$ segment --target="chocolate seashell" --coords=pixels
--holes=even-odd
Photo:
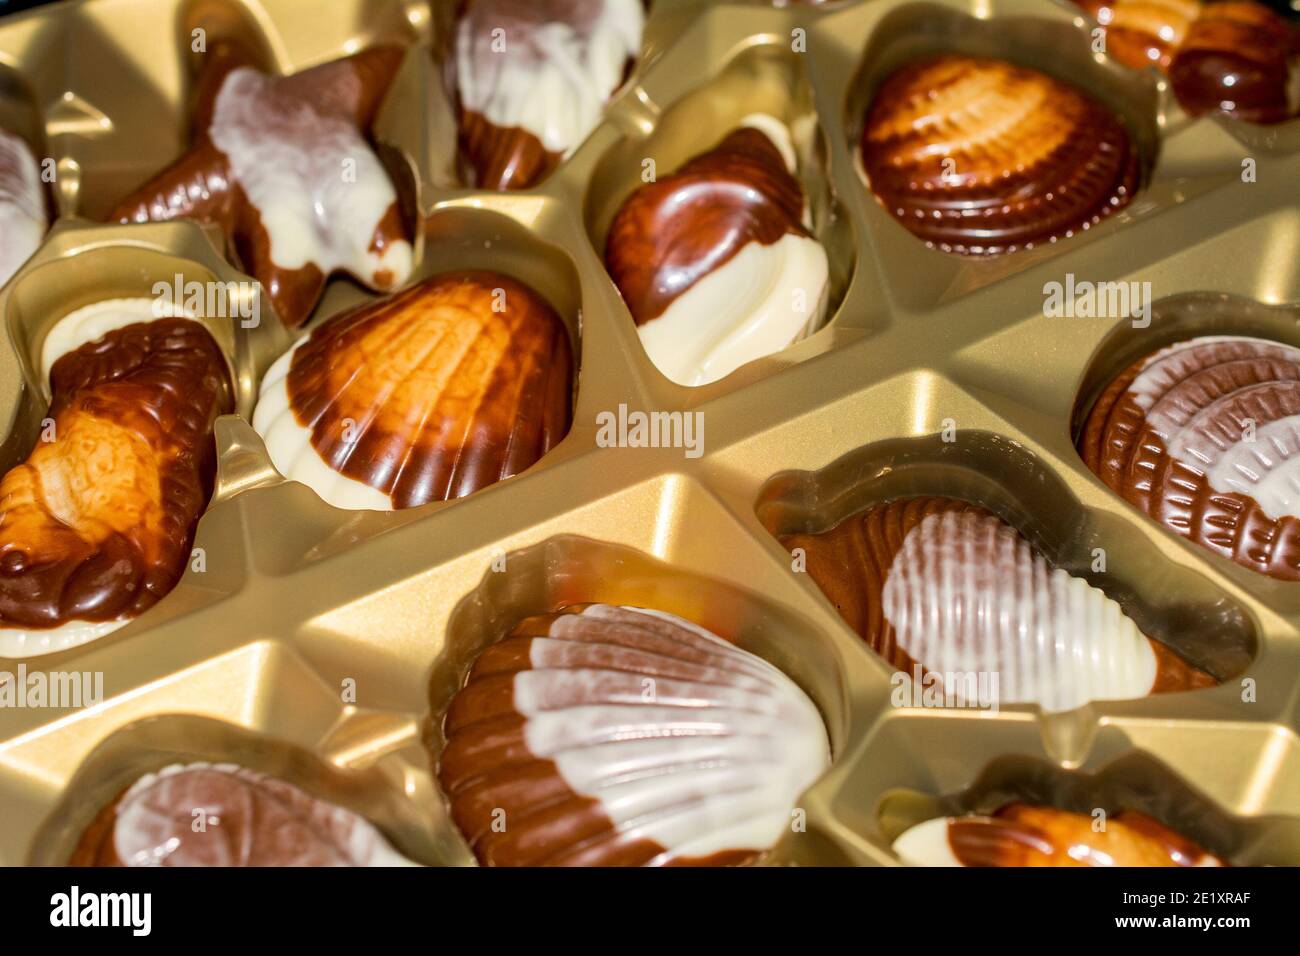
[[[345,271],[370,288],[385,292],[402,284],[411,272],[412,254],[392,181],[366,136],[404,55],[400,47],[377,47],[288,76],[267,76],[253,67],[253,53],[237,41],[210,37],[208,52],[202,55],[192,146],[177,162],[121,201],[108,218],[125,223],[187,218],[219,226],[245,269],[259,281],[280,319],[291,328],[303,324],[315,307],[331,274]]]
[[[483,651],[445,714],[446,742],[438,772],[456,823],[483,865],[720,865],[748,862],[772,846],[788,828],[794,801],[829,766],[829,744],[820,713],[799,688],[774,666],[681,618],[653,610],[593,605],[525,619],[505,639]]]
[[[1149,638],[1101,591],[1049,564],[1013,528],[981,508],[953,499],[920,496],[876,506],[820,534],[794,534],[781,539],[787,550],[804,549],[807,571],[852,628],[897,670],[953,681],[944,689],[965,704],[970,675],[997,675],[998,703],[1034,703],[1049,711],[1069,710],[1093,700],[1136,698],[1149,694],[1214,686],[1218,681]]]
[[[44,192],[37,163],[26,140],[0,129],[0,285],[4,285],[39,247],[48,226]]]
[[[285,781],[235,765],[202,763],[176,764],[142,777],[105,807],[84,833],[69,862],[73,866],[116,867],[232,867],[411,866],[372,824],[353,812],[318,799]]]
[[[455,70],[460,109],[460,144],[479,188],[501,190],[530,188],[541,182],[599,123],[606,102],[622,82],[640,48],[645,16],[642,0],[466,0],[456,26]]]
[[[185,317],[145,318],[152,315],[153,299],[100,302],[65,317],[48,337],[71,347],[56,360],[47,346],[52,396],[46,427],[27,459],[0,479],[0,656],[25,656],[59,650],[104,634],[146,610],[172,589],[184,572],[197,523],[211,493],[215,464],[212,430],[216,417],[233,409],[226,358],[204,325]]]
[[[1225,862],[1142,812],[1127,810],[1108,816],[1101,830],[1094,826],[1094,816],[1043,806],[1011,802],[991,816],[969,816],[933,819],[908,829],[895,842],[893,848],[906,864],[920,866],[1015,867],[1121,867],[1226,866]]]
[[[700,385],[722,378],[741,365],[789,345],[824,313],[827,277],[827,256],[803,223],[806,205],[802,186],[792,173],[794,151],[787,130],[777,119],[761,114],[750,117],[714,148],[691,159],[671,175],[639,187],[624,202],[612,222],[604,249],[607,268],[628,306],[649,356],[666,376],[684,385]]]
[[[304,482],[337,507],[389,510],[460,497],[529,468],[564,437],[570,424],[574,369],[567,327],[547,302],[529,287],[506,276],[483,270],[438,275],[395,295],[340,314],[319,325],[268,369],[253,420],[275,465],[286,477]]]
[[[1128,66],[1137,69],[1154,66],[1162,70],[1168,69],[1192,22],[1199,16],[1202,6],[1199,0],[1079,0],[1079,5],[1095,17],[1105,29],[1105,53]]]
[[[1300,580],[1300,423],[1300,349],[1249,337],[1207,336],[1172,345],[1134,363],[1110,383],[1089,412],[1077,444],[1086,465],[1124,499],[1180,535],[1256,571],[1284,580]]]
[[[946,252],[980,255],[1007,253],[1064,238],[1089,228],[1130,202],[1139,185],[1140,160],[1130,134],[1112,111],[1076,88],[1040,72],[1000,60],[942,54],[913,61],[889,76],[873,97],[865,117],[861,141],[861,159],[869,184],[881,204],[901,223],[928,244]]]

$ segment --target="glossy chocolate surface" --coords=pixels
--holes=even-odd
[[[278,265],[267,224],[237,175],[231,157],[214,143],[213,125],[221,95],[234,74],[251,69],[256,57],[243,45],[235,40],[210,39],[208,52],[200,55],[192,146],[173,165],[120,201],[108,219],[123,222],[165,221],[184,217],[219,226],[245,269],[260,282],[281,320],[291,328],[303,324],[317,303],[334,265],[323,265],[308,256],[302,264]],[[284,77],[267,77],[257,72],[251,95],[260,101],[244,109],[264,124],[267,138],[277,135],[293,147],[271,165],[285,168],[262,172],[280,176],[285,187],[306,190],[317,189],[312,155],[323,154],[327,138],[333,151],[339,150],[337,126],[353,127],[361,146],[404,55],[400,47],[376,47]],[[308,243],[348,243],[356,237],[343,236],[336,222],[320,222],[313,199],[305,199],[295,210],[292,223],[276,223],[308,238]],[[396,200],[392,201],[369,237],[368,249],[352,251],[383,261],[394,247],[408,242]],[[349,268],[361,282],[383,291],[406,278],[383,266],[368,275]],[[328,170],[329,176],[342,177],[342,168]]]
[[[330,468],[389,495],[397,508],[463,496],[528,468],[562,439],[570,427],[574,366],[568,332],[562,320],[539,294],[514,279],[493,272],[467,271],[436,276],[395,295],[347,312],[317,326],[293,354],[287,381],[291,409],[298,422],[310,431],[311,444]]]
[[[1173,531],[1221,555],[1267,575],[1286,580],[1300,580],[1300,524],[1286,486],[1297,439],[1289,436],[1300,413],[1300,349],[1245,337],[1204,337],[1170,346],[1129,366],[1110,383],[1090,410],[1077,443],[1087,466],[1127,501]],[[1268,510],[1255,495],[1267,492]]]
[[[30,628],[51,628],[72,620],[107,621],[138,615],[170,591],[185,570],[196,525],[211,492],[215,466],[212,427],[217,416],[232,409],[231,388],[224,356],[208,331],[194,320],[172,318],[127,325],[58,359],[51,370],[52,401],[46,417],[53,420],[52,440],[39,440],[26,461],[10,470],[0,482],[0,624]]]
[[[605,252],[606,265],[638,325],[660,316],[676,298],[731,259],[750,241],[770,245],[786,234],[809,236],[802,222],[805,199],[800,183],[788,170],[780,151],[762,131],[743,127],[730,133],[719,145],[689,161],[672,174],[640,187],[623,203],[610,226]]]
[[[941,54],[912,61],[888,77],[875,94],[865,116],[860,147],[864,172],[877,199],[900,223],[929,244],[946,252],[979,255],[1007,253],[1068,237],[1093,226],[1130,202],[1139,185],[1140,164],[1137,150],[1122,121],[1106,107],[1078,89],[1045,74],[1000,60]]]

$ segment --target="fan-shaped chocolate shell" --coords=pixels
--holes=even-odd
[[[919,866],[1016,867],[1132,867],[1223,866],[1227,864],[1187,838],[1139,811],[1121,811],[1107,817],[1099,826],[1100,817],[1043,806],[1011,802],[991,816],[969,816],[931,819],[904,832],[892,846],[905,864]]]
[[[69,862],[74,866],[117,867],[236,867],[405,866],[414,865],[397,853],[373,825],[353,812],[321,800],[284,781],[232,764],[176,764],[140,778],[101,812],[84,833]]]
[[[910,231],[942,251],[978,255],[1007,253],[1064,238],[1091,227],[1130,202],[1140,182],[1139,155],[1122,121],[1109,109],[1076,88],[1040,72],[1001,60],[944,54],[913,61],[886,78],[867,109],[861,140],[861,159],[869,184],[881,204]]]
[[[960,701],[970,675],[996,675],[999,703],[1036,703],[1049,712],[1071,709],[1093,700],[1134,698],[1153,693],[1213,686],[1217,681],[1150,639],[1101,591],[1059,569],[1054,569],[1009,525],[980,508],[954,499],[921,497],[876,506],[818,535],[796,534],[781,539],[788,550],[803,549],[807,571],[847,621],[869,645],[900,671],[935,674]]]
[[[126,299],[96,303],[64,317],[48,336],[64,351],[46,350],[53,396],[42,432],[27,460],[0,479],[0,656],[20,657],[59,650],[106,633],[152,606],[178,582],[188,561],[195,528],[210,496],[215,467],[212,427],[218,415],[232,410],[231,386],[224,354],[202,323],[183,317],[154,318],[154,299]]]
[[[439,777],[458,826],[484,865],[713,865],[746,862],[769,848],[788,830],[796,799],[829,765],[827,731],[815,706],[791,680],[767,662],[676,616],[644,609],[592,605],[523,620],[507,638],[482,653],[447,711]]]
[[[1300,349],[1249,337],[1207,336],[1172,345],[1131,365],[1106,388],[1087,416],[1077,445],[1085,462],[1103,482],[1136,507],[1179,534],[1245,566],[1277,578],[1300,581],[1300,385]]]
[[[527,469],[564,437],[570,424],[574,372],[568,330],[549,304],[530,288],[506,276],[481,270],[438,275],[395,295],[338,315],[318,326],[268,369],[253,420],[276,467],[287,477],[307,483],[325,500],[339,507],[389,510],[460,497]]]

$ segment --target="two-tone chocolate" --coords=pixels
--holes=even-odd
[[[1275,578],[1300,581],[1300,410],[1300,349],[1266,340],[1237,336],[1205,336],[1177,343],[1131,364],[1110,383],[1090,410],[1078,441],[1080,455],[1091,470],[1129,503],[1177,533],[1229,559]]]
[[[303,323],[317,304],[330,275],[343,271],[374,290],[385,291],[401,285],[410,273],[413,252],[402,221],[395,186],[367,137],[382,100],[402,60],[404,51],[394,46],[376,47],[287,76],[270,76],[256,69],[253,53],[239,41],[209,35],[207,52],[199,54],[193,144],[177,162],[119,202],[109,219],[124,222],[162,221],[185,218],[218,225],[244,268],[259,281],[280,319],[291,328]]]
[[[1141,168],[1138,150],[1120,117],[1079,89],[1044,73],[1001,60],[960,55],[937,55],[911,61],[888,77],[876,92],[865,114],[859,152],[868,183],[881,205],[914,234],[941,251],[974,255],[1003,254],[1063,239],[1089,229],[1130,202],[1138,188]]]
[[[984,509],[955,499],[920,496],[875,506],[820,534],[792,534],[781,539],[789,550],[801,549],[808,572],[854,630],[895,668],[910,674],[934,675],[957,699],[964,699],[967,675],[996,674],[999,704],[1034,703],[1049,711],[1070,710],[1094,700],[1139,698],[1148,694],[1214,686],[1215,679],[1143,634],[1117,603],[1082,579],[1055,568],[1010,526]]]
[[[788,128],[773,116],[757,114],[746,118],[714,148],[691,159],[672,174],[637,188],[620,208],[610,227],[605,250],[606,266],[628,306],[647,354],[664,375],[681,385],[698,386],[718,380],[744,364],[786,347],[820,321],[827,307],[827,253],[808,230],[807,201],[795,173],[796,157]]]
[[[460,107],[460,145],[478,187],[489,189],[527,189],[541,182],[599,124],[607,100],[623,81],[640,48],[645,16],[643,0],[467,0],[456,27],[455,74]]]
[[[829,765],[828,737],[818,709],[792,681],[773,666],[687,620],[654,610],[591,604],[524,620],[505,639],[483,651],[445,715],[446,745],[437,771],[456,823],[483,865],[724,865],[752,861],[788,832],[797,798]]]
[[[1082,0],[1081,5],[1094,15],[1106,31],[1107,52],[1134,69],[1152,65],[1166,72],[1179,103],[1192,116],[1218,111],[1253,123],[1278,123],[1300,115],[1300,30],[1264,5],[1247,1],[1200,2],[1196,0]]]
[[[104,808],[83,834],[69,862],[73,866],[114,867],[257,867],[416,866],[394,850],[379,829],[358,814],[317,798],[280,779],[235,765],[197,762],[173,765],[141,777]]]
[[[974,815],[932,819],[912,827],[897,838],[892,847],[904,864],[915,866],[1014,867],[1215,867],[1227,865],[1223,860],[1144,813],[1127,809],[1102,818],[1046,806],[1011,802],[990,816]]]
[[[210,497],[216,464],[212,433],[216,417],[233,409],[227,361],[209,331],[200,323],[151,299],[104,300],[63,317],[46,335],[42,369],[48,373],[52,397],[42,430],[27,460],[0,479],[0,656],[23,657],[60,650],[106,634],[140,614],[169,592],[185,571],[196,525]]]
[[[0,286],[8,281],[39,246],[48,226],[44,192],[37,163],[26,140],[0,129]]]
[[[505,275],[483,271],[464,271],[435,276],[404,291],[328,319],[273,364],[265,376],[252,424],[263,437],[271,460],[284,476],[307,484],[326,501],[341,508],[389,510],[460,497],[527,469],[562,439],[570,425],[574,366],[567,327],[547,302],[531,288]]]

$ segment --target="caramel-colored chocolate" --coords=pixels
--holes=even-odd
[[[504,128],[496,125],[479,113],[461,108],[460,115],[459,144],[473,171],[473,185],[479,188],[499,191],[528,189],[538,184],[557,168],[563,157],[562,153],[547,150],[536,136],[524,129],[517,127]]]
[[[900,644],[895,624],[887,615],[886,591],[892,576],[900,576],[896,585],[905,609],[923,609],[913,620],[913,627],[935,627],[934,619],[925,617],[925,610],[945,595],[923,596],[914,590],[964,572],[943,562],[952,556],[941,549],[918,552],[929,562],[923,569],[900,567],[898,559],[911,535],[921,533],[923,521],[951,514],[963,521],[972,517],[978,523],[969,536],[949,539],[975,549],[970,565],[989,569],[989,584],[995,581],[1024,598],[1013,582],[1021,579],[1024,588],[1040,588],[1036,599],[1019,605],[1008,591],[1007,599],[959,591],[950,596],[960,604],[951,623],[954,639],[966,642],[972,635],[992,639],[996,626],[988,617],[1001,619],[1003,614],[1022,614],[1022,620],[1002,621],[1002,625],[1033,631],[1036,626],[1057,627],[1062,619],[1050,617],[1050,607],[1068,598],[1051,590],[1039,569],[1022,568],[1008,547],[1022,548],[1019,535],[984,509],[960,500],[938,497],[912,497],[874,506],[819,534],[798,533],[780,538],[787,550],[802,549],[806,570],[849,626],[894,668],[911,674],[935,671],[938,677],[944,668],[913,658]],[[1154,681],[1140,692],[1160,693],[1216,686],[1217,679],[1186,662],[1163,645],[1147,638],[1154,658]],[[982,661],[981,668],[1006,669],[1003,691],[1017,690],[1016,672],[1049,674],[1049,660],[1017,659],[998,662],[991,649],[973,645],[963,656],[969,661]],[[1057,697],[1078,704],[1075,688],[1036,688],[1047,700]],[[1055,634],[1052,645],[1021,653],[1060,653],[1065,646],[1065,634]],[[913,641],[942,643],[938,632],[913,634]],[[1115,680],[1102,663],[1097,680]],[[1097,689],[1085,684],[1082,697]],[[1032,690],[1034,681],[1023,685]]]
[[[1192,841],[1139,811],[1122,811],[1107,817],[1103,830],[1095,828],[1093,816],[1025,803],[1011,803],[998,810],[992,817],[958,817],[948,822],[948,840],[954,855],[965,867],[1069,867],[1092,866],[1147,867],[1226,865]]]
[[[192,145],[175,163],[119,202],[108,219],[128,223],[187,218],[219,226],[242,266],[259,281],[280,319],[291,328],[304,323],[319,300],[330,273],[342,269],[382,292],[406,278],[383,268],[363,276],[356,268],[326,265],[309,258],[300,265],[278,265],[266,223],[232,168],[232,160],[212,139],[218,98],[234,72],[255,66],[256,56],[239,40],[217,36],[209,38],[207,52],[196,56],[197,73]],[[282,126],[288,140],[295,140],[300,129],[314,120],[325,137],[330,123],[350,123],[362,138],[367,134],[404,55],[399,47],[380,46],[291,75],[265,79],[259,109],[268,133]],[[396,200],[376,224],[366,251],[381,261],[394,246],[408,241]],[[292,164],[301,149],[303,169],[270,171],[304,190],[310,189],[305,172],[316,145],[307,138],[285,154],[280,164]],[[298,211],[297,229],[317,243],[336,223],[318,223],[308,201]],[[333,176],[345,176],[342,167],[328,171]]]
[[[1151,66],[1167,71],[1191,24],[1199,15],[1202,5],[1198,0],[1079,0],[1079,5],[1093,15],[1104,28],[1107,54],[1135,70]]]
[[[1259,480],[1284,464],[1294,452],[1283,435],[1273,444],[1268,431],[1257,443],[1255,433],[1268,428],[1289,429],[1289,420],[1300,414],[1300,350],[1255,339],[1210,337],[1182,342],[1132,364],[1109,384],[1088,414],[1077,444],[1086,465],[1128,502],[1178,534],[1249,568],[1283,580],[1300,580],[1300,518],[1280,510],[1291,506],[1278,500],[1271,515],[1247,489],[1259,486]],[[1214,485],[1209,478],[1211,462],[1243,450],[1251,456],[1247,469]],[[1171,455],[1167,440],[1174,431],[1186,435],[1183,449]]]
[[[167,594],[180,578],[188,561],[195,527],[211,493],[215,464],[212,430],[216,417],[232,409],[231,388],[224,356],[208,331],[194,320],[169,318],[122,327],[61,357],[51,368],[52,401],[46,417],[53,420],[52,440],[39,440],[26,461],[9,471],[0,482],[0,625],[48,629],[72,620],[107,621],[136,616]]]
[[[861,138],[861,158],[870,186],[880,203],[902,224],[928,244],[947,252],[978,255],[1007,253],[1075,235],[1128,204],[1139,186],[1140,157],[1124,124],[1109,109],[1077,89],[1040,72],[995,59],[942,54],[913,61],[886,78],[868,106]]]
[[[290,405],[297,421],[311,432],[311,444],[330,468],[385,493],[398,508],[459,497],[526,470],[562,439],[570,426],[574,368],[567,328],[548,303],[530,288],[504,275],[482,270],[438,275],[403,292],[339,315],[314,329],[293,355],[287,378]]]
[[[788,234],[809,235],[802,223],[804,196],[800,182],[788,171],[781,153],[764,133],[750,127],[734,130],[716,147],[693,158],[671,175],[639,187],[621,206],[611,225],[606,242],[605,263],[638,326],[661,315],[676,298],[725,263],[751,240],[770,245]]]

